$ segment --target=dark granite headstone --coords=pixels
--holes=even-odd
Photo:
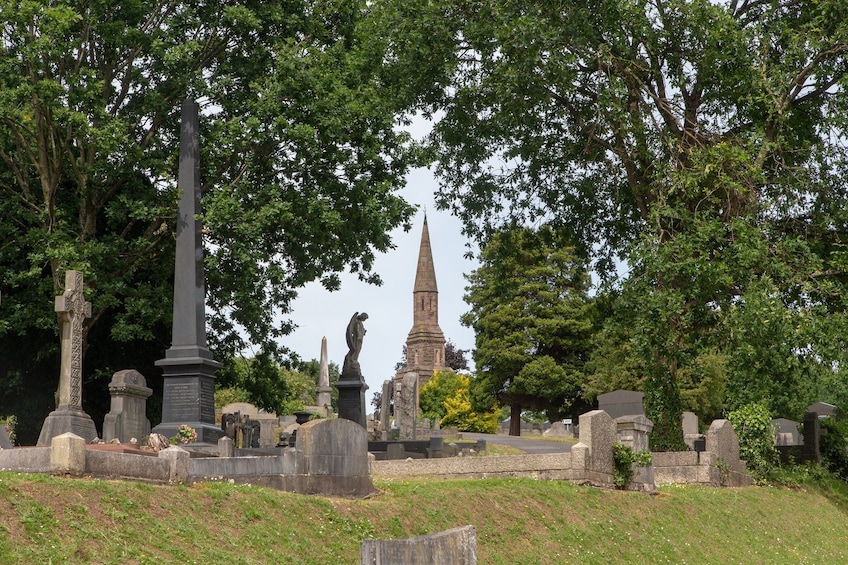
[[[598,395],[598,409],[607,412],[613,419],[627,415],[644,415],[644,409],[643,405],[644,393],[635,391],[623,390],[617,390],[612,392]]]

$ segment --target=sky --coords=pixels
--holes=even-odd
[[[412,222],[412,229],[406,233],[400,228],[390,233],[396,248],[385,254],[378,254],[373,269],[383,279],[383,285],[379,287],[359,281],[355,275],[343,274],[341,290],[329,292],[316,282],[300,290],[298,298],[293,302],[292,319],[298,328],[279,342],[306,360],[319,359],[322,336],[327,338],[329,361],[341,366],[348,350],[345,338],[346,327],[354,312],[366,312],[369,317],[364,323],[366,332],[359,358],[362,374],[369,388],[365,393],[368,413],[372,411],[371,400],[374,393],[382,391],[382,382],[393,377],[413,321],[412,294],[425,211],[427,216],[431,246],[439,293],[439,324],[444,334],[457,348],[471,350],[474,345],[474,331],[459,324],[459,317],[469,309],[463,298],[467,282],[463,276],[479,266],[477,262],[465,258],[467,239],[461,234],[461,222],[447,211],[436,211],[434,200],[437,182],[429,169],[415,169],[408,174],[406,187],[399,193],[410,203],[419,208]],[[470,352],[466,357],[471,362]]]

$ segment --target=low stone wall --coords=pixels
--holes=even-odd
[[[523,455],[488,457],[479,457],[475,456],[437,459],[420,459],[371,461],[371,475],[377,477],[394,477],[427,475],[445,478],[486,478],[502,476],[573,480],[583,479],[583,472],[573,468],[571,453],[561,454]]]
[[[654,477],[657,484],[668,483],[695,484],[736,487],[748,486],[752,485],[752,478],[747,474],[745,463],[740,459],[738,437],[727,420],[716,420],[711,425],[706,435],[706,451],[699,453],[694,451],[653,453]]]
[[[606,412],[597,410],[580,416],[581,441],[572,447],[571,453],[490,457],[462,457],[442,459],[412,459],[396,461],[371,461],[371,472],[374,477],[392,477],[424,475],[451,478],[529,477],[535,479],[564,480],[587,483],[608,487],[613,485],[613,469],[612,448],[616,435],[616,424]],[[634,485],[638,490],[653,490],[653,484],[642,487]]]
[[[50,464],[51,447],[24,447],[22,448],[4,449],[0,451],[0,470],[7,471],[12,471],[27,470],[27,472],[44,473],[49,473],[51,469]]]

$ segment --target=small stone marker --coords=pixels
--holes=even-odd
[[[476,530],[473,524],[433,534],[397,540],[386,540],[366,539],[361,542],[360,564],[365,565],[426,564],[476,565],[477,561],[476,552]]]
[[[92,418],[82,410],[82,369],[83,347],[83,324],[85,319],[91,316],[91,303],[85,301],[83,293],[84,284],[82,271],[67,270],[64,293],[55,299],[55,310],[59,316],[61,327],[61,359],[57,409],[49,414],[43,425],[37,446],[49,446],[53,438],[68,431],[82,437],[87,443],[98,436]]]
[[[131,438],[143,438],[148,436],[151,430],[150,422],[146,416],[146,401],[152,394],[152,389],[148,388],[144,376],[136,370],[124,370],[115,372],[109,386],[111,398],[110,412],[105,415],[103,429],[103,439],[108,442],[116,437],[122,443],[129,443]]]

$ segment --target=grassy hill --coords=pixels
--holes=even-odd
[[[835,480],[795,489],[771,488],[721,489],[673,486],[662,487],[658,496],[594,489],[561,482],[508,479],[466,481],[429,479],[376,482],[381,494],[365,501],[295,495],[257,487],[222,484],[171,487],[125,482],[0,473],[0,563],[243,563],[330,564],[359,562],[359,541],[365,538],[409,537],[473,523],[477,531],[478,560],[481,564],[586,563],[848,563],[848,488]]]

